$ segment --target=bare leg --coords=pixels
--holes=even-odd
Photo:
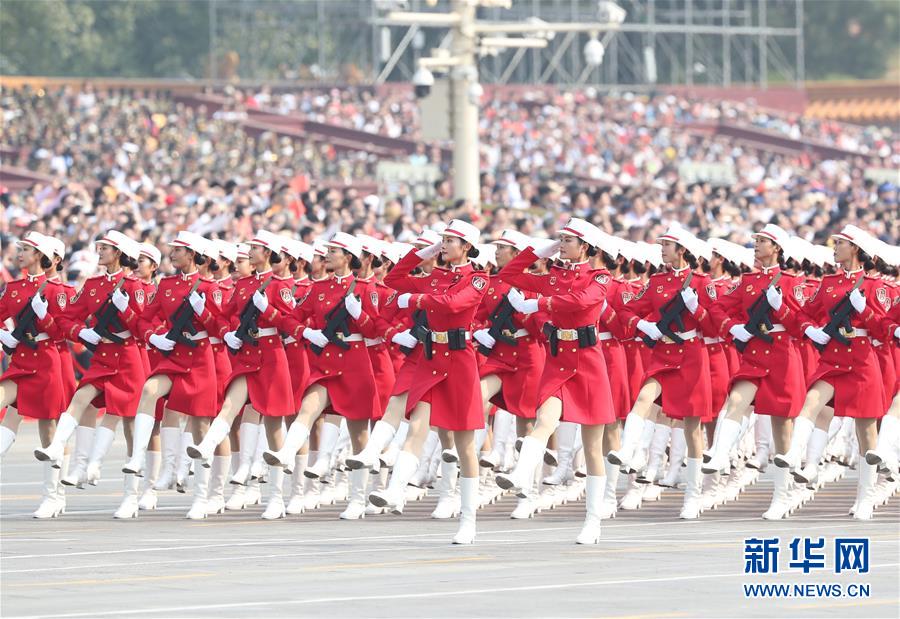
[[[588,475],[593,476],[604,476],[605,472],[604,453],[603,452],[604,432],[607,425],[581,425],[582,440]]]

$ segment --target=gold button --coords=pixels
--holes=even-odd
[[[444,355],[445,356],[449,356],[449,352],[445,352]]]
[[[847,350],[847,353],[851,353],[852,351],[851,347],[850,349],[849,347]]]
[[[765,354],[770,354],[770,352],[767,348],[765,351]]]
[[[343,357],[343,353],[339,353],[338,356],[340,358],[342,358]]]
[[[325,374],[329,374],[329,370],[325,370],[324,372]]]
[[[851,370],[852,372],[852,366],[848,366],[848,370]]]
[[[329,357],[330,355],[329,351],[328,353],[327,351],[325,354],[326,357]]]
[[[565,368],[561,367],[560,368],[559,367],[560,371],[564,371]]]
[[[433,375],[436,375],[437,373],[437,371],[435,370],[432,371]]]

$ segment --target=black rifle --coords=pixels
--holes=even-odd
[[[427,359],[430,359],[432,355],[432,343],[430,335],[432,333],[428,327],[427,314],[426,310],[416,310],[413,314],[413,324],[410,330],[410,334],[418,340],[424,347]],[[410,347],[400,346],[399,348],[402,353],[407,356],[413,352],[414,347]]]
[[[125,341],[114,333],[125,329],[119,319],[119,310],[112,302],[112,298],[113,294],[124,286],[125,280],[123,276],[117,283],[104,302],[97,311],[92,315],[95,319],[95,323],[91,328],[102,338],[114,343],[121,343]],[[87,349],[94,352],[99,344],[92,344],[86,341],[84,344]],[[88,319],[87,326],[91,326]]]
[[[343,300],[325,315],[326,325],[322,332],[327,337],[329,342],[345,350],[349,349],[349,345],[342,337],[351,335],[348,323],[350,315]],[[324,348],[311,343],[310,348],[316,355],[320,355]],[[356,283],[355,278],[351,283],[344,298],[353,294]]]
[[[764,292],[760,296],[748,309],[748,320],[744,327],[752,336],[760,339],[768,343],[772,343],[773,339],[769,332],[773,325],[770,314],[772,309]],[[743,352],[749,342],[743,342],[739,340],[734,341],[735,346],[739,352]],[[781,278],[782,274],[780,271],[773,278],[766,290],[773,288]]]
[[[36,324],[37,318],[30,301],[17,313],[15,320],[15,326],[10,335],[30,349],[36,349],[37,345],[35,338],[38,333]],[[41,283],[34,296],[40,296],[49,282],[46,280]],[[14,350],[4,345],[3,348],[4,352],[9,355],[13,354]]]
[[[518,344],[514,334],[517,329],[512,319],[515,310],[507,296],[504,295],[489,317],[491,325],[487,332],[495,341],[505,343],[512,346],[517,346]],[[483,355],[489,356],[493,349],[485,346],[479,342],[478,347],[478,352]]]
[[[241,312],[239,325],[234,335],[243,342],[254,346],[258,346],[258,342],[257,338],[258,334],[257,322],[261,313],[254,303],[251,295]],[[271,276],[259,287],[258,292],[264,293],[266,289],[273,280]],[[232,355],[236,355],[240,351],[229,347],[228,348]]]
[[[846,293],[842,299],[829,310],[830,319],[822,330],[833,339],[844,345],[850,345],[850,341],[845,333],[853,330],[850,318],[854,310],[850,301],[850,294],[854,291],[859,289],[862,284],[865,276],[861,275],[850,292]],[[814,346],[820,351],[824,351],[827,345],[822,345],[814,342]]]
[[[191,290],[183,299],[180,305],[170,317],[170,329],[165,337],[177,343],[181,343],[193,348],[197,347],[197,342],[185,336],[185,331],[190,335],[196,335],[197,331],[193,324],[194,313],[189,300],[190,295],[196,291],[199,286],[201,280],[199,276],[192,286]],[[160,350],[163,356],[167,356],[171,354],[172,350]]]
[[[665,337],[669,338],[674,343],[680,344],[684,342],[671,327],[674,322],[680,332],[685,330],[682,315],[686,308],[682,295],[679,293],[663,306],[660,311],[661,317],[657,323],[657,327]],[[688,288],[692,280],[693,272],[689,271],[680,291],[683,291]],[[644,343],[651,348],[655,347],[657,341],[646,334],[643,338]]]

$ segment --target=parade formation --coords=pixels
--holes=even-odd
[[[535,238],[509,228],[492,241],[462,218],[431,226],[410,245],[340,232],[311,244],[263,229],[237,243],[181,231],[163,248],[141,243],[117,230],[104,231],[92,241],[102,271],[76,290],[59,279],[68,253],[61,240],[31,230],[18,241],[17,265],[25,276],[9,283],[0,297],[0,340],[9,365],[0,378],[0,455],[13,450],[22,419],[36,419],[40,438],[35,465],[43,467],[43,496],[33,515],[38,519],[65,517],[67,493],[89,492],[111,468],[124,472],[123,497],[111,516],[129,520],[155,508],[161,492],[193,493],[187,519],[203,519],[265,503],[262,519],[292,518],[323,505],[346,502],[341,520],[400,512],[432,490],[439,498],[431,518],[460,520],[453,544],[475,543],[477,510],[509,492],[519,499],[510,517],[525,519],[565,502],[585,500],[585,520],[575,542],[592,545],[601,539],[602,521],[671,492],[684,495],[678,518],[693,519],[736,500],[769,467],[774,467],[774,490],[764,520],[788,519],[822,488],[849,473],[858,476],[856,499],[847,516],[868,521],[896,493],[900,479],[900,249],[848,224],[824,246],[816,246],[771,223],[754,232],[753,248],[671,227],[651,245],[611,236],[585,220],[572,217],[553,238]],[[121,424],[127,445],[127,462],[104,459]],[[90,364],[76,379],[73,346],[91,350]],[[176,274],[159,278],[164,251]]]

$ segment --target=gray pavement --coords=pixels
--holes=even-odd
[[[114,521],[110,515],[119,502],[123,456],[121,439],[109,455],[100,486],[68,493],[68,513],[60,519],[39,522],[29,516],[39,500],[41,468],[31,454],[37,440],[33,425],[28,425],[0,467],[0,608],[1,617],[627,617],[900,617],[900,495],[868,522],[854,521],[845,514],[855,493],[856,472],[820,492],[814,500],[787,521],[767,522],[759,518],[769,501],[772,485],[768,475],[736,501],[691,522],[677,520],[682,492],[668,490],[660,500],[606,522],[600,545],[580,548],[573,543],[583,517],[583,502],[567,505],[524,522],[508,519],[515,500],[508,497],[479,513],[479,536],[472,548],[449,545],[456,522],[429,520],[434,498],[411,504],[403,516],[377,516],[353,523],[337,520],[341,505],[271,523],[259,520],[261,507],[191,523],[183,519],[191,497],[163,492],[158,510],[131,521]],[[831,598],[745,599],[743,583],[869,583],[869,598]],[[837,535],[870,539],[870,569],[868,574],[834,574],[831,545]],[[744,575],[744,538],[780,537],[779,574]],[[825,537],[828,569],[806,575],[787,568],[791,538]]]

